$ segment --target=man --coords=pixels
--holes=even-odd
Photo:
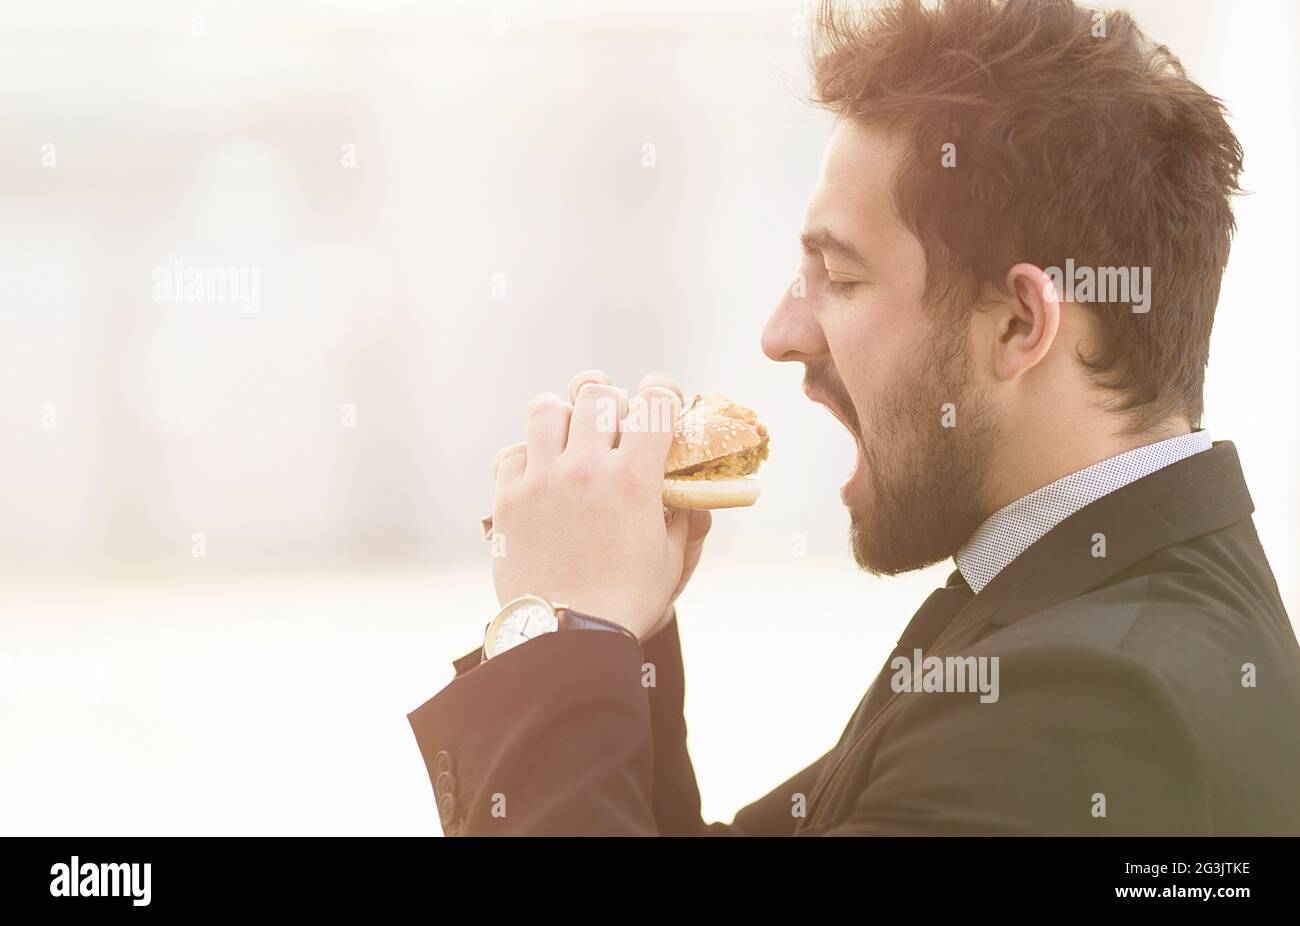
[[[865,18],[820,11],[812,64],[818,100],[839,116],[804,223],[801,274],[767,321],[762,347],[771,359],[805,364],[805,392],[832,411],[857,439],[858,462],[843,491],[856,561],[873,574],[898,574],[953,557],[957,569],[917,612],[834,748],[725,824],[704,822],[684,735],[682,667],[673,601],[698,560],[708,515],[679,512],[665,525],[658,495],[670,436],[664,428],[600,427],[600,416],[621,394],[598,372],[577,377],[567,399],[543,394],[528,407],[525,442],[498,455],[494,523],[507,545],[493,572],[500,602],[540,595],[542,625],[515,627],[514,645],[484,660],[477,649],[456,662],[457,678],[410,716],[447,834],[1255,834],[1300,832],[1300,650],[1251,520],[1253,508],[1233,445],[1199,429],[1209,334],[1230,241],[1241,150],[1218,105],[1122,14],[1096,15],[1068,2],[950,0],[931,10],[903,1]],[[627,404],[626,421],[643,421],[650,402],[681,402],[675,383],[650,376]],[[578,613],[570,622],[546,610],[558,601]]]

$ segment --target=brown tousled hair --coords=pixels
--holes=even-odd
[[[1147,39],[1126,12],[1098,13],[1065,0],[944,0],[929,8],[917,0],[892,0],[884,6],[856,13],[824,0],[817,13],[811,46],[814,101],[844,118],[904,131],[910,142],[892,185],[897,212],[923,245],[927,258],[926,297],[967,312],[991,286],[1004,293],[1006,272],[1017,262],[1064,268],[1069,257],[1080,267],[1151,267],[1150,312],[1132,313],[1131,304],[1092,305],[1095,336],[1079,356],[1098,382],[1117,393],[1111,408],[1128,413],[1130,432],[1140,433],[1172,414],[1184,414],[1198,427],[1203,409],[1202,391],[1214,312],[1235,226],[1230,204],[1242,167],[1242,148],[1226,121],[1222,103],[1191,80],[1170,50]],[[955,151],[956,167],[942,166],[943,150]]]

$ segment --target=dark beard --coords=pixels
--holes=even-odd
[[[924,350],[917,351],[918,362],[905,378],[891,385],[871,406],[872,435],[864,435],[855,414],[852,423],[860,439],[870,491],[866,510],[851,509],[850,541],[856,562],[863,570],[876,575],[899,575],[950,558],[987,516],[988,470],[998,435],[986,398],[973,382],[972,363],[963,327],[941,333],[936,323]],[[854,408],[837,376],[825,385],[830,396],[844,408]],[[955,427],[943,427],[945,402],[954,404]]]

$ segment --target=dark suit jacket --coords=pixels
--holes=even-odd
[[[878,710],[855,714],[837,746],[736,815],[732,824],[704,823],[683,720],[683,668],[675,622],[642,646],[621,634],[587,631],[548,634],[479,665],[477,649],[456,661],[457,677],[408,716],[432,781],[446,834],[1300,834],[1300,650],[1251,518],[1253,508],[1232,443],[1222,442],[1087,505],[1030,547],[965,606],[924,655],[999,657],[999,700],[982,704],[977,694],[893,692],[888,664],[876,681]],[[643,685],[644,665],[655,665],[655,686]],[[1096,534],[1105,534],[1105,557],[1096,556]]]

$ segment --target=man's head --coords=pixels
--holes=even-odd
[[[1168,50],[1150,43],[1125,14],[1096,14],[1065,0],[947,0],[932,8],[901,1],[862,17],[821,9],[812,47],[816,99],[839,117],[804,221],[802,270],[763,331],[764,350],[772,359],[804,362],[806,390],[836,413],[858,440],[859,463],[842,493],[852,516],[854,553],[862,567],[881,574],[908,571],[949,557],[990,512],[1035,487],[1113,453],[1199,424],[1210,328],[1233,228],[1230,202],[1241,167],[1241,151],[1217,101],[1189,80]]]

